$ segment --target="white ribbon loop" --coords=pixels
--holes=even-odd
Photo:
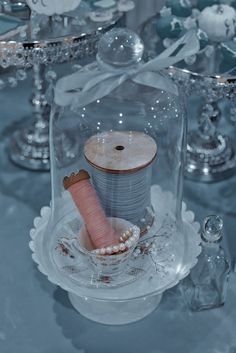
[[[138,84],[164,90],[176,95],[179,93],[176,86],[166,77],[158,71],[173,65],[187,57],[196,54],[199,50],[200,46],[195,30],[190,31],[163,52],[156,58],[145,64],[139,65],[134,69],[128,71],[126,67],[123,72],[121,68],[117,69],[101,65],[94,67],[94,65],[88,66],[71,75],[64,77],[57,82],[55,89],[55,103],[60,106],[66,106],[72,104],[81,107],[85,106],[110,94],[115,89],[127,80],[130,79]]]

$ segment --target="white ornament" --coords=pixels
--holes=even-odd
[[[133,10],[135,8],[135,4],[134,1],[130,0],[120,0],[119,2],[118,0],[117,7],[118,11],[123,12],[127,12]]]
[[[220,42],[228,40],[232,38],[235,34],[236,12],[234,8],[230,6],[226,5],[214,5],[210,7],[206,7],[199,16],[199,28],[205,32],[208,36],[211,41],[216,42]]]
[[[88,14],[91,21],[96,22],[106,22],[112,20],[113,16],[113,11],[111,10],[104,10],[102,11],[97,11],[91,12]]]
[[[106,9],[106,8],[110,8],[116,5],[116,2],[113,0],[101,0],[94,3],[94,5],[98,7]]]
[[[165,6],[160,10],[160,16],[163,17],[167,17],[172,15],[172,11],[171,8],[169,8]]]
[[[59,15],[67,12],[72,11],[80,5],[81,0],[27,0],[27,2],[30,8],[40,14],[51,16],[55,14]]]
[[[205,49],[205,53],[206,57],[210,58],[213,54],[215,49],[214,50],[214,46],[210,45],[208,45]]]

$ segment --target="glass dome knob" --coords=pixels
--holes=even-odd
[[[203,224],[203,230],[202,239],[206,241],[212,243],[218,242],[222,237],[223,221],[221,217],[213,215],[213,216],[206,217]]]
[[[132,31],[124,28],[117,28],[108,32],[103,36],[99,42],[98,47],[98,58],[106,64],[117,67],[125,67],[130,66],[136,64],[142,60],[142,56],[144,51],[144,45],[142,41],[138,35]]]

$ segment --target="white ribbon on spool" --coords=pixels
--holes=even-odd
[[[94,168],[92,170],[92,178],[94,186],[101,202],[102,206],[106,213],[106,215],[127,220],[136,225],[143,221],[143,226],[145,226],[145,215],[151,207],[151,197],[150,192],[151,188],[152,168],[150,165],[149,167],[130,174],[114,174],[101,171]]]
[[[133,224],[138,225],[142,231],[146,231],[148,225],[151,225],[153,221],[151,202],[151,196],[152,166],[157,157],[158,153],[156,141],[150,136],[142,132],[134,131],[112,131],[108,132],[100,133],[90,137],[85,144],[84,153],[85,158],[92,168],[92,181],[103,208],[107,216],[114,217],[127,220]]]
[[[199,51],[200,45],[195,30],[191,30],[162,53],[156,58],[145,64],[139,64],[126,68],[121,68],[117,69],[98,60],[96,65],[93,64],[84,68],[73,74],[60,79],[55,86],[55,103],[60,106],[75,105],[79,107],[83,107],[110,94],[115,89],[127,80],[130,79],[138,84],[164,90],[176,95],[178,95],[178,91],[174,83],[158,71],[173,65],[187,57],[195,54]]]

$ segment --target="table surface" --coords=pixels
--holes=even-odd
[[[7,144],[13,131],[21,124],[21,119],[30,118],[31,109],[28,100],[30,93],[31,82],[29,77],[18,89],[6,90],[0,94],[0,241],[0,353],[73,353],[81,351],[89,353],[233,353],[236,348],[236,275],[232,273],[226,305],[220,309],[193,314],[186,310],[182,304],[182,298],[175,289],[166,294],[159,308],[149,316],[141,321],[131,325],[116,327],[109,327],[91,322],[78,314],[72,307],[65,292],[48,281],[37,269],[32,260],[29,245],[29,231],[32,226],[34,217],[38,216],[41,207],[50,203],[50,174],[31,172],[15,167],[7,158]],[[236,196],[236,176],[229,180],[209,185],[195,183],[186,181],[184,196],[189,208],[195,212],[197,220],[201,221],[207,214],[220,214],[224,218],[226,234],[232,259],[236,259]]]

